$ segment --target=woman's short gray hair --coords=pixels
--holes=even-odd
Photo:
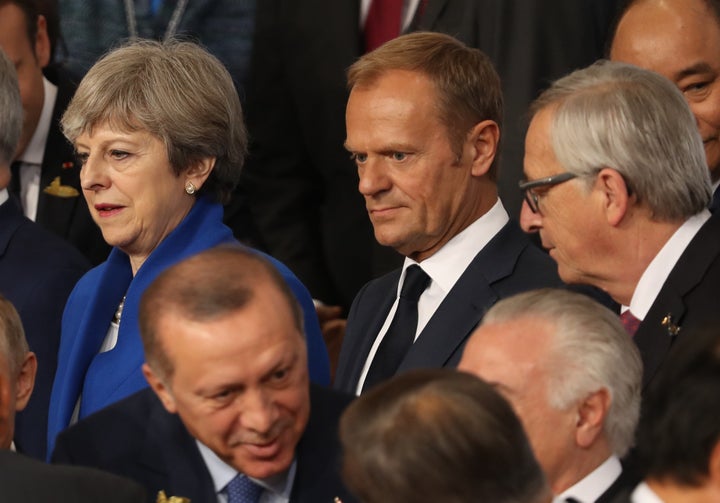
[[[174,171],[178,175],[201,160],[209,158],[217,159],[213,170],[201,191],[221,202],[227,202],[238,181],[247,150],[247,136],[240,102],[230,74],[219,60],[195,43],[173,40],[162,42],[143,40],[128,43],[113,50],[100,59],[89,71],[80,84],[62,119],[63,133],[73,143],[79,135],[103,123],[125,131],[144,130],[162,140],[166,146],[168,158]]]
[[[637,348],[621,324],[617,314],[585,295],[561,289],[540,289],[523,293],[501,300],[490,309],[483,319],[482,325],[529,318],[545,320],[554,327],[548,361],[545,362],[548,379],[547,395],[552,406],[559,410],[563,410],[594,392],[605,388],[611,396],[611,403],[604,425],[604,430],[615,454],[622,457],[634,443],[634,435],[639,417],[642,380],[642,362]]]
[[[683,220],[707,207],[711,196],[711,187],[702,140],[698,132],[695,119],[680,91],[668,80],[658,74],[624,63],[600,61],[588,67],[574,72],[558,80],[535,101],[531,109],[532,114],[551,107],[553,115],[550,134],[555,155],[565,169],[586,179],[589,187],[595,174],[602,168],[612,168],[623,176],[631,192],[651,210],[654,218],[663,221]]]

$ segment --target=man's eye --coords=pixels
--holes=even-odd
[[[223,390],[213,395],[212,398],[217,401],[226,401],[231,395],[231,391],[229,390]]]
[[[697,96],[704,96],[710,87],[711,81],[697,81],[684,86],[681,89],[684,95],[689,95],[690,97]]]
[[[285,379],[288,375],[289,373],[288,369],[280,369],[275,371],[272,375],[272,379],[275,381],[281,381]]]
[[[367,159],[367,154],[361,153],[355,153],[351,154],[351,160],[357,163],[364,163]]]
[[[406,159],[407,158],[407,154],[403,152],[393,152],[392,155],[393,160],[398,161],[402,161]]]

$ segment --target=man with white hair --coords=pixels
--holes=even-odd
[[[559,275],[567,283],[585,283],[601,288],[622,306],[623,323],[641,352],[644,369],[643,387],[647,387],[670,357],[677,342],[692,335],[694,327],[720,321],[720,297],[716,294],[720,278],[720,213],[712,216],[707,209],[712,194],[704,147],[696,122],[681,92],[672,82],[654,72],[618,62],[600,62],[555,81],[534,103],[527,136],[524,169],[527,180],[519,184],[525,194],[520,223],[527,232],[539,232],[543,246],[557,262]]]
[[[500,301],[489,310],[467,344],[458,368],[476,375],[494,385],[514,407],[523,424],[536,456],[546,475],[553,491],[562,501],[607,502],[636,481],[632,473],[624,471],[619,459],[624,456],[632,445],[639,415],[642,368],[638,352],[614,313],[585,296],[565,290],[543,289],[520,294]]]

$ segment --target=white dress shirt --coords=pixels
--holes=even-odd
[[[711,215],[707,209],[691,217],[683,223],[665,244],[648,266],[642,275],[633,293],[629,308],[632,314],[641,321],[644,319],[678,260],[696,234]],[[625,312],[629,306],[622,306],[621,311]]]
[[[23,163],[20,170],[20,198],[25,216],[34,221],[36,221],[38,201],[40,189],[40,179],[41,169],[44,158],[45,148],[50,127],[58,90],[56,86],[43,77],[44,97],[43,107],[38,124],[29,142],[22,155],[17,159]]]
[[[559,499],[564,502],[566,498],[573,498],[582,503],[591,503],[595,501],[615,482],[622,472],[622,467],[620,461],[616,456],[612,455],[604,462],[593,471],[582,479],[559,495]]]
[[[455,284],[475,257],[486,245],[509,221],[509,217],[499,198],[490,210],[453,238],[435,253],[420,264],[409,258],[405,259],[397,288],[395,300],[371,348],[361,374],[356,391],[357,395],[361,393],[365,379],[378,348],[391,323],[398,305],[398,301],[407,268],[417,263],[432,280],[418,301],[418,321],[415,338],[417,337]]]
[[[224,462],[208,447],[199,441],[195,440],[200,452],[200,453],[211,476],[217,496],[217,503],[227,503],[227,496],[225,490],[226,486],[239,472]],[[294,460],[289,469],[284,473],[265,479],[260,479],[250,478],[255,482],[264,488],[258,503],[289,503],[291,493],[294,481],[296,469],[296,461]]]
[[[664,503],[662,499],[644,482],[641,482],[635,489],[631,495],[631,503]]]

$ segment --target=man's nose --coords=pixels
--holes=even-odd
[[[523,200],[520,215],[520,224],[523,230],[528,233],[538,232],[542,226],[542,218],[540,214],[533,212],[528,203],[527,200]]]

